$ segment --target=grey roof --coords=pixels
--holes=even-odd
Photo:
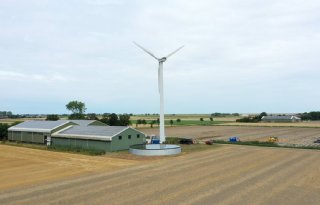
[[[68,123],[70,121],[66,120],[50,121],[37,120],[34,120],[30,121],[26,121],[11,127],[7,130],[12,131],[26,131],[43,132],[50,132],[54,129]]]
[[[53,134],[52,136],[57,137],[72,137],[88,139],[94,139],[98,140],[111,141],[113,136],[117,135],[118,134],[125,130],[130,128],[131,127],[123,126],[78,126],[74,125],[76,126],[71,126],[58,132]]]
[[[288,115],[286,116],[263,116],[262,119],[265,120],[278,120],[276,119],[282,120],[286,120],[297,119],[301,119],[297,117],[292,115]]]
[[[70,121],[77,124],[81,126],[87,126],[92,123],[96,121],[97,120],[68,120]]]

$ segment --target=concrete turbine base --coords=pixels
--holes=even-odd
[[[141,145],[134,145],[130,147],[129,152],[129,153],[141,156],[161,156],[176,155],[181,153],[181,148],[179,145],[167,144],[145,144]]]

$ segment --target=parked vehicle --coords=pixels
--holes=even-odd
[[[190,138],[181,138],[179,142],[181,144],[194,144],[194,140]]]
[[[268,142],[272,142],[272,143],[280,141],[278,139],[278,137],[274,137],[272,136],[268,138]]]
[[[160,144],[160,137],[155,135],[149,135],[151,136],[146,136],[146,140],[147,144]]]
[[[210,145],[212,145],[214,142],[212,139],[210,140],[205,141],[205,144]]]
[[[229,138],[229,142],[238,142],[241,140],[236,136],[232,137]]]
[[[151,144],[160,144],[160,137],[155,135],[151,136]]]

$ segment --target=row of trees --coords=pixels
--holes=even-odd
[[[265,112],[260,113],[259,115],[251,117],[246,117],[239,119],[236,120],[236,122],[260,122],[262,117],[265,116],[267,116],[267,113]]]
[[[103,114],[101,119],[99,119],[97,115],[95,113],[91,113],[85,114],[86,109],[85,104],[85,103],[78,101],[71,101],[66,105],[66,109],[67,109],[73,113],[68,116],[68,119],[73,120],[98,120],[108,125],[113,126],[126,126],[131,124],[130,119],[130,115],[133,115],[131,114],[126,114],[118,115],[114,113],[107,113]],[[46,121],[47,120],[55,121],[60,119],[58,115],[52,114],[51,115],[47,115]]]
[[[240,116],[240,114],[238,113],[224,113],[214,112],[216,113],[212,113],[211,116],[212,117],[220,117],[235,116]]]
[[[13,115],[11,111],[0,111],[0,118],[9,118]]]
[[[201,116],[200,121],[205,121],[204,118],[203,119]],[[209,120],[212,121],[213,121],[213,117],[210,117]]]
[[[102,118],[100,121],[108,125],[113,126],[126,126],[131,124],[130,117],[130,115],[128,114],[124,114],[118,115],[114,113],[110,114],[104,114]]]
[[[308,112],[310,113],[306,112],[298,115],[300,116],[302,120],[309,120],[313,121],[320,120],[320,112],[318,111],[311,111],[313,112]]]
[[[143,125],[150,124],[151,129],[156,123],[159,127],[160,121],[158,117],[156,120],[150,120],[148,121],[144,119],[138,119],[136,122],[136,127],[137,127],[141,124]],[[171,126],[174,124],[174,120],[171,119],[169,122]],[[181,123],[181,119],[176,119],[176,123],[179,123],[177,124]]]

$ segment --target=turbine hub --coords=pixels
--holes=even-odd
[[[164,62],[168,59],[166,57],[162,57],[164,58],[159,59],[159,62]]]

